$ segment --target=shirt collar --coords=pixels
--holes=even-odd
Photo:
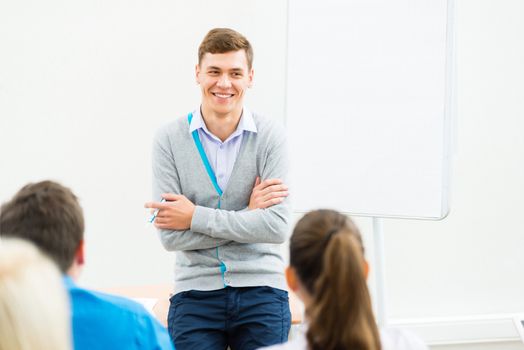
[[[257,133],[257,129],[256,124],[254,120],[253,115],[250,110],[244,107],[243,112],[238,125],[237,130],[249,131],[250,132]]]
[[[64,275],[63,278],[64,283],[67,288],[67,289],[71,289],[75,287],[75,284],[70,276],[66,275]]]
[[[254,120],[253,115],[248,109],[244,107],[241,117],[236,129],[231,136],[237,135],[245,131],[257,133],[257,129],[256,124]],[[193,112],[193,117],[189,126],[189,132],[191,133],[195,130],[202,128],[207,134],[212,135],[212,134],[207,128],[204,121],[199,108]]]

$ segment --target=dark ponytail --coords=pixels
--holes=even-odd
[[[297,273],[300,280],[312,297],[312,300],[306,311],[309,321],[307,336],[309,350],[333,350],[338,349],[381,350],[378,330],[374,318],[365,276],[362,239],[357,228],[346,216],[331,210],[317,210],[307,214],[297,223],[290,241],[290,263]]]

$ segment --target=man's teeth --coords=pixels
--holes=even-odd
[[[228,98],[234,96],[231,94],[224,94],[214,93],[215,96],[222,98]]]

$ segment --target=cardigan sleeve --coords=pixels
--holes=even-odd
[[[235,241],[241,243],[283,243],[288,237],[291,213],[290,196],[288,196],[280,203],[264,209],[233,211],[197,206],[193,215],[191,226],[192,232],[205,234],[214,239]],[[286,184],[289,166],[285,135],[284,130],[272,123],[267,130],[263,130],[267,139],[267,146],[262,148],[263,156],[263,164],[260,170],[261,179],[281,178]]]

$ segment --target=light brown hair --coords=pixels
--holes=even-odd
[[[52,181],[43,181],[41,182],[28,184],[18,191],[10,201],[3,204],[0,210],[0,235],[21,238],[32,242],[55,261],[64,274],[71,267],[77,250],[84,236],[84,219],[82,210],[76,197],[70,189]]]
[[[229,28],[215,28],[208,32],[201,43],[198,50],[198,64],[200,65],[204,55],[208,53],[214,54],[219,53],[225,53],[233,51],[245,50],[248,67],[249,71],[252,67],[253,59],[253,50],[251,45],[247,39],[241,34]]]
[[[18,239],[3,238],[0,242],[0,350],[70,350],[72,342],[71,338],[69,301],[60,272],[54,263],[40,252],[30,242]]]
[[[295,226],[290,242],[290,264],[295,270],[300,281],[313,298],[306,311],[309,321],[307,336],[309,350],[317,350],[353,349],[358,350],[381,350],[379,334],[373,314],[364,268],[363,247],[361,236],[357,228],[349,218],[342,214],[332,210],[316,210],[305,215]]]

